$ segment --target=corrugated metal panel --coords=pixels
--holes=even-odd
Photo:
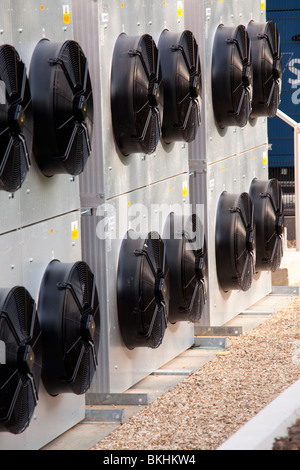
[[[74,15],[73,22],[74,38],[81,44],[88,59],[89,67],[93,89],[94,109],[94,125],[92,147],[92,151],[84,172],[80,177],[80,185],[81,203],[82,207],[97,207],[100,202],[100,196],[104,191],[103,173],[102,138],[101,105],[102,107],[101,88],[100,59],[99,54],[99,45],[100,37],[98,11],[99,7],[97,2],[74,0],[73,5]]]

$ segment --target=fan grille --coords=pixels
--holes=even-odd
[[[20,188],[26,176],[28,169],[27,155],[23,143],[18,136],[12,136],[10,141],[11,143],[11,147],[6,157],[6,163],[1,173],[0,178],[0,189],[10,192],[14,192]]]
[[[34,301],[26,290],[20,287],[16,287],[10,291],[7,296],[6,291],[1,292],[2,308],[0,315],[0,337],[6,344],[6,364],[0,377],[0,431],[8,431],[14,434],[20,434],[28,427],[38,400],[38,392],[41,374],[41,335],[39,323],[36,314]],[[29,350],[29,356],[24,353]]]
[[[256,118],[260,116],[266,116],[271,118],[275,116],[280,102],[281,84],[282,71],[281,66],[280,40],[276,25],[273,21],[262,23],[257,23],[252,20],[249,24],[247,30],[248,30],[252,45],[253,69],[253,93],[251,117]]]
[[[161,344],[167,325],[169,302],[169,290],[168,271],[164,243],[157,232],[151,232],[144,236],[138,236],[130,229],[123,240],[119,257],[117,290],[118,312],[120,331],[125,344],[128,349],[133,349],[137,347],[145,347],[156,348]]]
[[[212,62],[212,88],[213,104],[216,121],[221,128],[229,126],[235,126],[244,127],[247,123],[251,110],[252,76],[251,72],[252,68],[250,44],[249,36],[245,27],[241,24],[236,28],[226,27],[220,24],[215,34]]]
[[[18,76],[15,72],[17,67],[17,58],[15,50],[11,46],[5,45],[0,48],[0,59],[1,79],[4,81],[9,99],[11,101],[13,100],[18,88],[17,83]]]
[[[220,198],[217,212],[216,231],[216,252],[217,272],[220,285],[224,291],[234,290],[248,290],[252,284],[254,271],[254,258],[256,250],[255,245],[255,232],[254,207],[248,193],[243,193],[239,195],[231,194],[223,192]]]
[[[75,344],[76,338],[72,335],[66,337],[65,350],[65,357],[66,377],[71,378],[70,383],[72,389],[75,394],[83,394],[89,389],[95,370],[94,346],[97,355],[98,342],[98,332],[99,322],[98,318],[99,310],[98,298],[94,283],[94,276],[86,263],[82,262],[78,262],[74,264],[69,276],[69,281],[73,287],[82,309],[81,313],[78,317],[78,345]],[[95,339],[97,339],[93,344],[87,340],[81,330],[83,318],[86,314],[91,314],[95,321]],[[76,321],[70,309],[66,309],[65,316],[65,328],[68,329],[70,324]],[[78,370],[74,377],[74,365],[79,365]],[[75,354],[68,354],[69,347]],[[67,302],[68,293],[65,300]]]
[[[140,302],[140,306],[142,325],[142,330],[140,334],[145,337],[148,347],[156,348],[161,344],[166,328],[166,306],[161,304],[161,300],[155,291],[159,289],[158,283],[162,282],[163,284],[165,275],[164,268],[165,261],[164,258],[164,249],[163,242],[158,233],[151,231],[144,245],[144,248],[147,252],[148,256],[143,256],[143,261],[141,265],[140,290],[141,294]],[[155,273],[154,278],[153,277],[149,283],[149,278],[144,274],[146,273],[145,262],[153,268]],[[145,300],[150,300],[150,303],[145,304]]]
[[[177,141],[183,141],[190,142],[194,140],[200,125],[201,117],[201,108],[202,88],[201,69],[197,43],[191,31],[185,31],[181,34],[172,33],[167,30],[163,30],[158,45],[162,70],[164,94],[164,108],[162,128],[162,135],[163,139],[167,144]]]
[[[280,266],[283,254],[283,229],[284,211],[282,195],[282,191],[279,183],[276,179],[266,180],[267,181],[255,179],[251,182],[250,193],[255,209],[256,230],[257,240],[257,249],[256,266],[257,270],[267,270],[276,271]]]
[[[163,95],[161,71],[157,47],[152,37],[147,34],[140,36],[128,36],[124,32],[118,37],[114,50],[111,73],[111,104],[113,128],[116,142],[121,153],[126,156],[130,154],[139,153],[149,154],[153,153],[158,143],[161,132],[162,107]]]
[[[33,415],[36,404],[35,396],[32,392],[32,386],[31,382],[23,377],[19,377],[19,384],[20,388],[18,394],[16,403],[13,409],[10,417],[8,422],[6,423],[6,427],[8,431],[14,434],[19,434],[23,432],[28,427]]]
[[[1,91],[5,94],[5,103],[0,103],[0,147],[1,151],[0,160],[0,190],[4,190],[10,192],[15,192],[20,188],[25,178],[30,165],[30,158],[28,150],[31,146],[33,125],[31,111],[31,98],[28,80],[26,74],[26,69],[17,52],[12,46],[6,45],[0,47],[0,79],[5,89]]]

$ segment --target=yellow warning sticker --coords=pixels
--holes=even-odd
[[[264,10],[265,8],[265,0],[261,0],[261,10]]]
[[[267,165],[267,152],[263,152],[263,164],[264,166]]]
[[[177,4],[177,12],[178,18],[181,18],[183,15],[183,3],[182,1],[178,1]]]
[[[183,186],[183,188],[182,193],[183,197],[187,197],[188,192],[187,185],[184,181]]]
[[[78,226],[78,221],[74,221],[76,222],[72,222],[71,226],[72,240],[78,239],[78,233],[79,235]]]
[[[63,5],[63,21],[65,25],[71,24],[70,23],[70,9],[69,5]]]

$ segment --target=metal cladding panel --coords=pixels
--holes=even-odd
[[[31,166],[22,187],[12,195],[1,190],[0,195],[0,203],[2,210],[0,233],[4,233],[22,226],[30,225],[49,218],[55,217],[76,209],[80,208],[79,185],[79,177],[71,178],[67,175],[59,175],[47,178],[39,170],[31,153]],[[2,0],[0,7],[0,36],[2,45],[6,43],[15,47],[25,65],[29,76],[30,65],[32,54],[37,43],[44,37],[54,42],[63,42],[73,38],[72,9],[72,1],[66,2],[62,0],[46,0],[38,4],[35,0],[25,0],[20,3],[18,0]],[[68,2],[69,20],[64,17],[63,7]]]
[[[265,272],[255,278],[249,292],[234,291],[226,294],[220,289],[216,272],[215,245],[216,211],[219,198],[223,190],[240,193],[244,191],[248,192],[253,176],[263,179],[268,179],[268,149],[267,118],[259,118],[248,122],[244,128],[229,127],[222,130],[216,124],[213,110],[211,72],[213,43],[216,29],[221,23],[227,26],[236,27],[242,23],[246,28],[251,19],[258,22],[265,22],[266,12],[266,3],[258,1],[241,2],[237,0],[219,2],[208,0],[202,2],[185,0],[185,26],[192,30],[200,45],[200,49],[203,78],[203,110],[201,131],[195,142],[189,146],[190,167],[195,181],[191,186],[191,198],[193,204],[204,203],[206,207],[206,214],[209,267],[208,315],[202,317],[201,324],[222,325],[231,319],[241,311],[247,308],[271,291],[271,273]]]
[[[186,183],[186,175],[181,175],[171,179],[153,184],[147,187],[109,200],[98,210],[97,223],[92,223],[89,216],[83,218],[83,223],[91,225],[95,230],[99,239],[97,243],[98,252],[101,252],[101,239],[105,246],[106,273],[104,273],[103,259],[96,257],[91,261],[96,272],[100,273],[101,278],[105,277],[107,293],[107,317],[104,312],[102,335],[103,350],[102,365],[96,372],[96,376],[88,393],[109,392],[121,393],[192,345],[194,341],[194,327],[192,323],[179,322],[174,325],[169,324],[161,345],[157,349],[143,348],[127,349],[122,340],[119,327],[117,303],[117,273],[120,247],[124,236],[129,228],[135,229],[140,233],[147,233],[152,230],[156,230],[162,236],[166,218],[172,210],[179,214],[183,211],[182,204],[189,210],[188,196],[185,191]]]
[[[0,236],[1,269],[0,274],[0,284],[2,288],[11,288],[17,285],[22,285],[27,289],[37,303],[41,280],[48,263],[54,258],[58,259],[62,262],[75,263],[81,259],[81,247],[80,238],[72,240],[72,223],[77,221],[80,236],[80,211],[75,212]],[[62,394],[52,398],[45,390],[41,380],[39,394],[39,400],[28,428],[21,435],[13,435],[9,433],[0,433],[0,450],[35,450],[39,449],[83,419],[85,415],[85,395]]]
[[[229,193],[240,194],[243,192],[249,192],[251,182],[254,177],[266,180],[268,179],[267,150],[267,146],[262,146],[245,152],[237,157],[230,157],[220,162],[208,166],[207,181],[209,194],[208,199],[207,211],[209,215],[208,220],[208,230],[207,237],[209,241],[208,245],[209,255],[209,264],[208,268],[209,276],[209,293],[210,315],[210,324],[220,326],[230,320],[239,313],[252,305],[271,292],[271,272],[262,272],[255,276],[252,284],[249,290],[245,292],[235,290],[225,293],[219,286],[216,267],[215,250],[216,219],[218,202],[221,194],[225,190]]]
[[[111,67],[114,48],[118,36],[123,32],[129,35],[141,36],[147,33],[152,36],[157,45],[161,32],[166,28],[178,32],[184,31],[184,22],[177,2],[145,1],[123,2],[113,1],[73,0],[74,38],[80,42],[88,57],[91,76],[95,84],[95,129],[93,150],[85,172],[80,178],[80,191],[82,207],[86,209],[85,215],[82,219],[83,233],[82,243],[84,260],[90,265],[96,276],[99,292],[101,292],[102,312],[101,346],[99,356],[100,365],[89,393],[108,392],[122,392],[191,345],[194,337],[192,324],[169,326],[163,344],[156,350],[145,348],[131,351],[126,348],[120,335],[116,300],[118,256],[123,237],[132,224],[133,212],[138,207],[147,212],[141,216],[140,225],[148,232],[155,229],[155,222],[148,219],[152,205],[165,203],[170,211],[172,204],[184,205],[188,203],[189,180],[188,147],[184,142],[167,145],[159,141],[155,152],[149,156],[141,153],[123,156],[116,147],[112,124],[110,94]],[[105,239],[98,234],[102,227],[100,214],[102,204],[107,212],[105,213],[106,231]],[[160,217],[158,229],[162,229],[163,221]]]
[[[250,20],[258,21],[260,22],[265,21],[265,3],[254,0],[247,2],[241,2],[238,0],[233,0],[226,2],[214,2],[210,0],[205,0],[202,4],[203,11],[200,13],[203,20],[200,33],[205,43],[203,62],[202,60],[205,78],[204,83],[204,98],[205,96],[203,127],[206,143],[206,156],[209,163],[218,161],[229,156],[234,156],[248,149],[267,143],[267,118],[259,118],[254,120],[250,120],[244,128],[234,127],[228,127],[224,129],[219,128],[215,121],[213,110],[211,75],[213,43],[216,31],[220,23],[225,25],[223,26],[236,27],[243,24],[246,28]]]
[[[115,143],[112,126],[110,94],[111,67],[114,48],[118,36],[124,31],[127,35],[140,36],[147,33],[151,35],[157,45],[161,32],[166,28],[178,32],[185,30],[183,18],[179,17],[177,2],[162,2],[158,0],[149,1],[121,2],[114,0],[109,2],[88,0],[84,2],[74,0],[73,4],[74,18],[74,31],[75,39],[79,40],[90,59],[90,65],[95,83],[99,84],[96,112],[95,117],[100,135],[95,141],[92,158],[88,166],[86,175],[81,178],[81,189],[83,205],[92,205],[93,198],[97,207],[99,192],[104,192],[107,199],[117,196],[126,192],[135,190],[157,181],[174,176],[188,170],[188,155],[187,146],[180,143],[165,145],[160,141],[154,153],[150,155],[139,154],[132,154],[126,157],[121,155]],[[86,29],[90,25],[96,36],[86,35]],[[99,161],[102,157],[104,165],[99,169]],[[98,24],[94,24],[97,18]],[[98,49],[95,49],[95,41]],[[95,170],[97,177],[95,181]]]
[[[79,188],[79,178],[71,178],[67,175],[61,175],[49,178],[43,176],[38,169],[32,154],[31,156],[31,166],[21,189],[14,193],[0,192],[1,217],[0,230],[0,247],[1,259],[0,284],[2,288],[10,288],[20,285],[27,289],[36,302],[38,302],[40,284],[47,265],[54,257],[64,262],[76,262],[82,259],[81,236],[81,218]],[[26,67],[29,75],[32,53],[39,40],[45,37],[54,42],[62,43],[66,40],[73,39],[72,12],[72,1],[48,0],[41,2],[34,0],[2,0],[0,6],[0,36],[2,45],[6,43],[15,47]],[[41,381],[39,395],[39,400],[29,427],[20,435],[0,433],[0,449],[39,449],[83,419],[85,414],[85,397],[71,394],[50,397],[45,390]],[[63,7],[67,6],[67,12]]]

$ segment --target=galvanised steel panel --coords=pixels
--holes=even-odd
[[[194,327],[192,323],[180,322],[174,325],[169,324],[162,343],[157,349],[141,348],[130,350],[125,347],[120,334],[119,327],[117,305],[117,272],[120,247],[124,236],[129,228],[136,228],[137,231],[147,233],[151,230],[157,230],[162,237],[164,224],[167,216],[173,209],[176,214],[189,210],[189,202],[186,187],[188,175],[184,174],[108,200],[103,207],[98,209],[95,222],[91,224],[89,215],[83,219],[95,229],[99,239],[105,237],[105,252],[101,251],[105,259],[96,256],[91,260],[92,268],[100,274],[100,281],[105,278],[106,288],[106,305],[102,314],[104,321],[102,332],[103,358],[102,367],[99,367],[89,393],[108,392],[123,392],[153,371],[191,346],[194,340]],[[99,241],[98,247],[99,253],[101,246]]]
[[[222,1],[205,0],[200,2],[196,0],[187,0],[185,4],[185,24],[187,28],[192,29],[200,45],[203,80],[203,109],[201,135],[200,143],[201,147],[200,155],[205,155],[208,162],[214,162],[230,156],[236,155],[250,148],[267,143],[267,118],[252,119],[244,128],[234,127],[229,127],[223,130],[217,127],[214,118],[213,110],[211,78],[212,52],[215,32],[220,23],[229,26],[236,27],[242,23],[246,28],[251,19],[258,21],[265,21],[265,3],[258,0],[250,0],[244,3],[238,0]],[[197,152],[191,158],[197,158]]]
[[[23,60],[29,68],[32,53],[38,41],[44,36],[54,42],[62,42],[73,37],[72,14],[72,0],[45,0],[41,1],[33,0],[22,0],[22,2],[15,0],[9,0],[12,25],[12,42],[15,48],[17,49]],[[66,7],[69,17],[65,16],[64,6]]]
[[[225,188],[230,192],[239,192],[248,191],[254,175],[262,179],[268,179],[268,151],[267,118],[262,118],[249,122],[244,128],[230,127],[224,130],[218,129],[215,123],[212,104],[211,75],[212,51],[215,31],[220,23],[229,26],[247,25],[250,20],[265,21],[265,2],[256,1],[242,2],[234,0],[220,2],[211,0],[200,2],[196,0],[185,1],[185,13],[186,27],[194,30],[195,37],[199,40],[203,77],[203,114],[201,130],[196,142],[189,146],[190,167],[194,172],[195,183],[191,187],[192,203],[203,202],[206,206],[206,216],[209,266],[208,315],[203,316],[201,324],[222,325],[226,322],[270,292],[271,288],[271,273],[263,273],[255,279],[250,290],[246,292],[234,291],[226,295],[220,290],[217,277],[215,259],[215,235],[216,209],[220,195]]]
[[[225,190],[231,193],[240,194],[243,192],[249,192],[251,182],[254,177],[265,180],[268,180],[267,146],[263,145],[254,149],[246,151],[238,156],[229,157],[214,164],[208,165],[207,172],[207,183],[208,201],[207,205],[208,221],[208,232],[209,268],[208,266],[209,278],[210,325],[221,326],[245,309],[249,307],[271,292],[271,272],[261,272],[254,280],[250,289],[246,292],[238,291],[232,291],[225,294],[219,287],[217,276],[215,256],[215,239],[216,217],[217,206],[221,193]]]
[[[89,393],[108,392],[122,392],[192,344],[193,340],[193,325],[177,325],[169,328],[162,345],[155,351],[147,349],[130,351],[123,345],[119,330],[116,302],[116,285],[119,250],[123,237],[130,225],[127,215],[140,203],[147,213],[153,203],[188,204],[187,193],[189,187],[188,164],[188,149],[185,144],[179,143],[166,146],[160,142],[154,154],[150,155],[137,154],[126,157],[120,156],[115,144],[111,122],[110,89],[111,64],[115,43],[120,33],[124,31],[129,35],[151,34],[157,44],[162,30],[167,27],[174,31],[184,31],[184,24],[177,2],[143,1],[127,2],[109,1],[73,0],[74,38],[80,42],[88,57],[92,80],[97,84],[94,97],[96,136],[95,134],[93,152],[87,166],[86,172],[80,178],[81,204],[87,211],[82,220],[83,230],[83,257],[90,265],[96,276],[98,288],[103,295],[100,301],[102,309],[101,314],[102,323],[99,359],[101,366],[98,370]],[[109,212],[104,216],[107,223],[106,240],[98,238],[101,224],[99,212],[96,208],[102,203]],[[148,225],[148,218],[142,216],[141,223],[145,230],[152,230],[154,225]]]
[[[45,270],[52,258],[58,259],[62,262],[74,263],[81,260],[81,235],[80,212],[77,211],[45,221],[35,225],[0,236],[1,269],[0,274],[0,287],[12,288],[18,284],[26,287],[37,303],[41,281]],[[39,400],[29,427],[21,434],[16,436],[9,433],[0,433],[0,449],[5,450],[32,449],[37,450],[82,420],[85,415],[85,395],[62,394],[56,397],[50,397],[41,383],[39,394]],[[76,220],[78,224],[78,239],[72,239],[72,225]]]
[[[171,177],[188,170],[187,146],[178,143],[166,146],[159,142],[155,152],[151,155],[133,154],[126,157],[120,155],[116,147],[112,129],[111,116],[110,93],[111,64],[115,43],[120,33],[124,32],[129,35],[142,35],[146,33],[152,35],[157,45],[161,33],[166,27],[173,31],[184,31],[184,22],[177,7],[177,2],[154,0],[150,2],[145,0],[119,2],[118,0],[104,1],[100,0],[96,1],[88,0],[83,3],[79,0],[74,0],[73,5],[75,39],[79,40],[89,56],[98,62],[90,65],[94,70],[95,83],[100,87],[100,95],[95,108],[101,105],[101,113],[98,118],[97,127],[102,135],[101,141],[96,141],[98,145],[93,150],[96,159],[103,158],[103,190],[107,199],[143,187],[156,181]],[[99,161],[89,164],[90,179],[95,183],[94,198],[99,194],[99,183],[94,181],[94,168],[98,168]],[[81,190],[83,194],[91,194],[88,177],[82,179]],[[91,22],[93,31],[97,31],[98,37],[87,35],[86,31]],[[96,14],[98,19],[98,25],[94,24]],[[98,47],[100,51],[95,51],[95,40]]]
[[[11,6],[11,0],[2,0],[0,4],[0,40],[1,44],[11,44],[12,42],[12,31],[13,27],[12,23]]]
[[[33,0],[25,0],[21,2],[17,0],[2,0],[0,7],[0,26],[0,37],[3,43],[8,43],[15,47],[26,67],[29,75],[31,58],[34,49],[39,40],[45,37],[54,42],[62,42],[73,38],[72,13],[72,0],[47,0],[40,2]],[[75,210],[80,207],[79,186],[79,177],[71,178],[67,175],[58,175],[48,179],[38,169],[32,154],[31,157],[31,166],[21,189],[16,192],[13,196],[0,191],[0,203],[2,210],[0,233],[4,233],[17,228],[28,225]],[[69,17],[64,17],[63,5],[67,8]]]

